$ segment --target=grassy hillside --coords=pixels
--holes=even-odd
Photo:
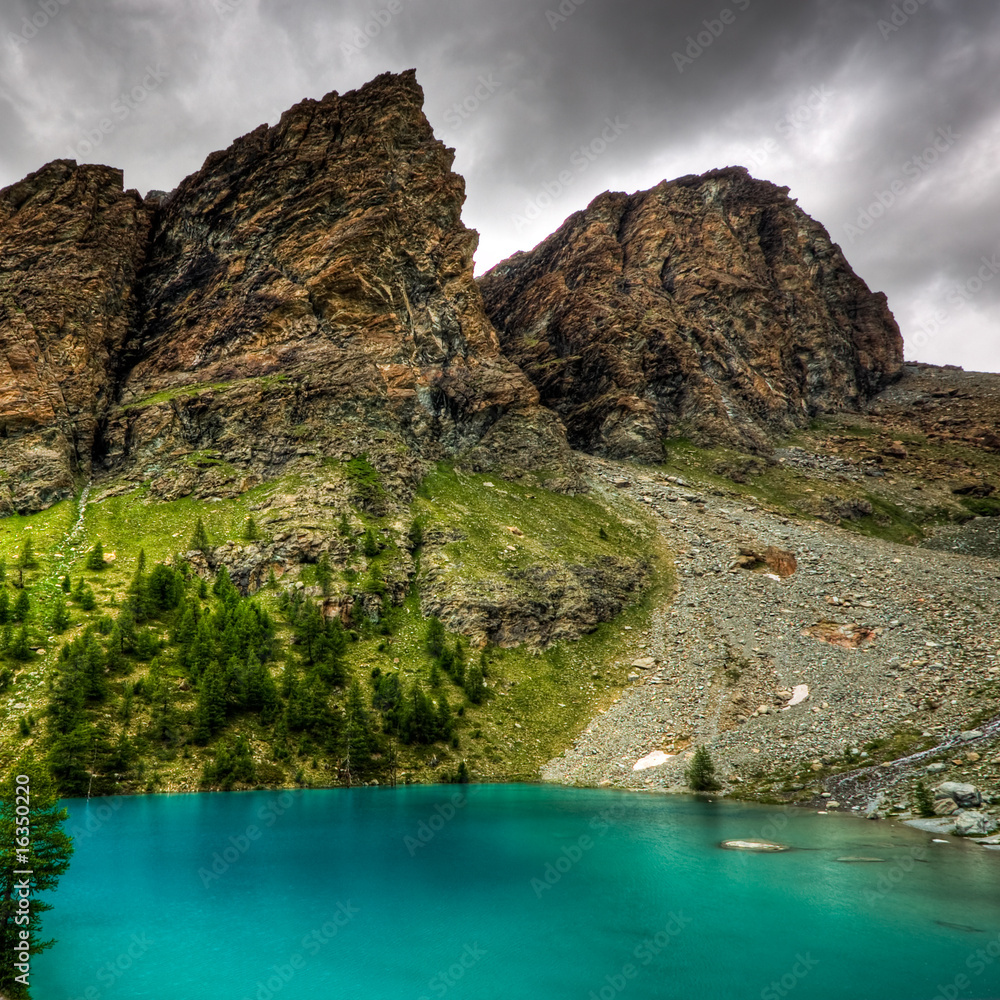
[[[624,518],[586,497],[559,496],[534,485],[437,469],[423,482],[409,509],[375,517],[365,511],[380,483],[372,469],[340,465],[269,483],[232,500],[159,502],[124,483],[33,516],[0,521],[0,556],[5,562],[8,611],[0,640],[4,688],[0,696],[0,757],[7,763],[28,744],[52,758],[70,794],[364,781],[451,780],[465,767],[475,779],[532,778],[626,683],[620,640],[624,628],[642,630],[653,594],[669,584],[666,558],[642,512]],[[581,638],[545,649],[477,647],[456,633],[431,638],[432,621],[420,612],[439,586],[454,592],[519,588],[538,567],[583,566],[614,557],[650,561],[652,585],[645,599]],[[235,558],[272,547],[276,536],[321,540],[327,559],[311,554],[291,563],[275,561],[270,585],[241,598],[209,568],[220,552]],[[325,600],[354,602],[349,622],[331,618],[311,663],[310,610]],[[259,695],[246,695],[260,660],[277,703],[262,710]],[[207,560],[192,544],[199,519],[208,534]],[[346,482],[354,504],[316,502],[316,497],[341,496]],[[260,630],[239,638],[252,604]],[[194,620],[202,620],[212,640],[191,638]],[[398,683],[402,703],[386,707],[384,694]],[[12,621],[15,606],[27,596],[27,613]],[[213,701],[208,689],[218,682],[226,690]],[[103,569],[91,553],[101,543]]]

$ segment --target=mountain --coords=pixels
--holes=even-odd
[[[766,452],[773,441],[820,413],[859,408],[901,373],[902,339],[883,294],[875,294],[856,276],[824,228],[806,215],[788,195],[788,189],[753,179],[744,168],[730,168],[662,183],[639,194],[604,193],[531,252],[519,253],[496,266],[480,280],[487,311],[499,333],[503,351],[528,374],[546,404],[564,419],[572,446],[603,456],[658,461],[666,438],[688,437],[701,444],[726,443]]]
[[[575,482],[563,429],[520,370],[502,356],[472,276],[477,235],[461,223],[464,181],[450,170],[454,154],[435,138],[422,110],[423,93],[411,73],[383,75],[357,91],[302,103],[216,154],[168,196],[123,192],[121,172],[58,161],[0,195],[2,337],[8,366],[4,413],[8,509],[33,511],[72,493],[74,480],[97,470],[150,481],[156,496],[232,494],[318,458],[352,460],[361,453],[408,497],[430,462],[448,457],[514,477],[526,470],[546,470],[557,489]]]
[[[47,758],[63,794],[431,780],[538,778],[656,788],[680,786],[691,745],[711,745],[728,791],[818,804],[824,783],[866,758],[881,763],[986,726],[975,752],[949,775],[987,783],[1000,774],[985,752],[995,729],[1000,454],[997,377],[901,364],[900,334],[884,301],[855,276],[828,234],[779,189],[734,168],[674,181],[633,196],[605,193],[540,246],[473,280],[476,235],[461,223],[464,185],[426,119],[412,72],[300,104],[217,153],[173,191],[138,195],[113,168],[55,161],[0,195],[0,764],[12,764],[27,746]],[[672,755],[651,774],[630,766],[657,748]],[[803,684],[812,700],[786,706]]]

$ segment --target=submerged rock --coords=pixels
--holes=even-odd
[[[769,853],[783,852],[791,849],[788,846],[772,842],[756,840],[741,840],[737,839],[723,841],[720,845],[723,849],[752,852]]]

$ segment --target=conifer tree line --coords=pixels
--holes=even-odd
[[[107,614],[88,617],[84,631],[63,644],[52,676],[43,720],[28,715],[20,720],[20,736],[40,736],[46,764],[61,796],[107,795],[123,789],[154,788],[158,763],[210,752],[202,777],[203,787],[269,784],[295,778],[304,783],[307,769],[323,784],[395,781],[400,748],[441,744],[459,750],[457,719],[488,696],[486,657],[472,659],[462,638],[450,643],[440,620],[427,622],[428,680],[376,668],[362,677],[348,669],[348,645],[358,637],[301,590],[281,591],[276,616],[253,597],[242,595],[223,566],[211,582],[199,577],[185,560],[148,567],[142,551],[125,598]],[[0,585],[0,687],[10,683],[18,667],[34,658],[31,627],[62,634],[98,605],[87,579],[66,576],[42,613],[27,591]],[[330,592],[333,575],[328,556],[317,563],[316,580],[322,595]],[[108,564],[100,542],[85,556],[87,572],[102,573]],[[198,521],[191,548],[211,546],[204,525]],[[28,542],[17,563],[24,570],[35,560]],[[278,637],[282,624],[291,636],[286,644]],[[377,550],[375,535],[361,543]],[[467,767],[457,777],[468,779]]]

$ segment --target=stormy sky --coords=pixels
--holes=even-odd
[[[477,272],[537,243],[604,189],[636,191],[665,179],[736,163],[789,189],[804,209],[824,224],[868,285],[885,293],[905,335],[907,358],[1000,372],[1000,6],[990,0],[422,0],[3,0],[0,27],[0,187],[61,156],[122,167],[130,187],[171,189],[209,154],[304,98],[353,89],[381,72],[416,67],[435,132],[457,151],[456,169],[467,179],[466,223],[481,232]]]

